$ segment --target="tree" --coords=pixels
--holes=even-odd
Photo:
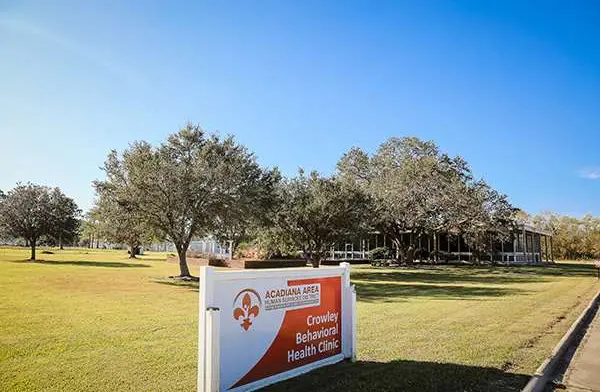
[[[456,204],[459,208],[462,218],[457,227],[477,262],[481,260],[482,255],[487,254],[493,255],[494,249],[492,245],[496,242],[505,241],[510,238],[514,224],[514,216],[516,211],[508,201],[506,196],[493,189],[482,179],[471,184],[467,184],[463,197],[456,200]]]
[[[353,236],[360,236],[369,226],[367,221],[368,197],[356,187],[349,184],[345,184],[334,178],[321,177],[315,171],[306,177],[301,170],[298,176],[284,183],[281,189],[281,196],[282,202],[276,218],[276,223],[279,230],[278,235],[286,241],[294,243],[308,255],[314,267],[318,267],[321,261],[334,244]]]
[[[451,157],[440,152],[437,146],[432,141],[423,141],[415,137],[391,138],[382,144],[374,155],[370,157],[358,148],[354,148],[344,155],[338,163],[338,173],[343,180],[357,185],[374,200],[372,211],[375,229],[388,235],[408,263],[412,262],[416,243],[422,235],[447,230],[459,221],[460,211],[455,202],[458,196],[464,191],[465,185],[472,177],[469,167],[461,157]],[[410,233],[408,248],[401,239],[406,233]]]
[[[0,239],[6,239],[9,237],[11,237],[7,229],[2,223],[2,218],[0,215]],[[1,190],[0,191],[0,204],[6,198],[6,194]],[[2,213],[0,209],[0,214]]]
[[[299,245],[297,241],[287,232],[275,224],[268,226],[263,226],[256,229],[252,234],[252,245],[256,247],[259,257],[266,259],[277,259],[298,258],[298,250],[305,247],[301,244]]]
[[[37,242],[43,235],[50,235],[56,232],[56,227],[61,226],[64,222],[72,220],[79,209],[75,208],[62,210],[56,206],[62,203],[71,204],[72,200],[63,195],[58,188],[52,189],[48,187],[29,183],[18,185],[7,193],[0,201],[0,225],[7,234],[13,237],[23,237],[31,248],[31,260],[36,260],[36,248]]]
[[[281,173],[276,169],[266,173],[257,166],[246,173],[236,172],[237,179],[233,178],[229,180],[243,185],[245,192],[239,192],[233,203],[229,203],[216,217],[218,221],[211,233],[220,241],[232,241],[232,255],[239,242],[250,240],[256,232],[273,224],[273,215],[274,209],[280,201],[277,196],[276,190],[281,180]]]
[[[86,213],[84,217],[81,221],[81,231],[82,243],[89,248],[94,248],[94,242],[98,248],[98,244],[103,234],[101,230],[100,223],[98,216],[97,208],[93,207],[91,210]]]
[[[544,213],[531,217],[530,221],[541,228],[553,234],[553,255],[560,259],[593,259],[600,258],[600,218],[589,215],[579,218],[561,215],[549,212]]]
[[[226,223],[228,210],[243,210],[240,203],[252,203],[254,198],[246,196],[267,192],[275,172],[261,169],[254,155],[230,137],[222,139],[215,135],[207,135],[199,126],[188,124],[185,128],[168,137],[167,141],[156,148],[144,141],[134,143],[121,154],[112,150],[105,163],[106,180],[94,183],[96,187],[106,192],[133,215],[144,221],[158,237],[170,241],[175,245],[179,257],[180,277],[191,278],[186,259],[186,252],[193,237],[206,235],[219,229]]]
[[[129,249],[129,258],[135,258],[140,248],[143,244],[151,242],[153,235],[152,231],[144,219],[141,218],[131,203],[121,203],[115,197],[115,193],[109,191],[109,187],[103,187],[101,183],[97,183],[95,187],[98,198],[93,209],[93,214],[97,226],[97,230],[107,241],[125,244]]]
[[[74,200],[64,195],[58,187],[51,190],[51,204],[52,224],[49,228],[48,234],[53,238],[61,250],[65,241],[73,242],[78,237],[80,228],[79,223],[81,212]]]

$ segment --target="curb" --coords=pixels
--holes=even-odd
[[[549,380],[552,376],[566,351],[583,327],[585,327],[591,314],[594,312],[597,305],[600,300],[600,292],[598,292],[590,302],[586,309],[582,313],[576,321],[572,324],[570,328],[555,347],[550,355],[536,371],[522,391],[523,392],[539,392],[544,391]]]

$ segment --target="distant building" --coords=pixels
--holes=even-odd
[[[491,254],[481,257],[482,261],[491,261],[508,264],[519,264],[548,262],[554,260],[552,237],[551,233],[536,228],[526,224],[521,224],[512,234],[512,238],[507,241],[493,243]],[[473,254],[460,234],[456,235],[441,232],[434,235],[424,236],[420,239],[415,250],[415,260],[448,261],[473,261]],[[396,253],[396,247],[386,235],[378,232],[373,232],[364,239],[338,244],[331,249],[328,259],[343,260],[366,259],[370,250],[380,247],[386,247]],[[403,243],[407,247],[410,242],[411,232],[407,232],[402,235]]]
[[[210,237],[191,240],[188,250],[189,253],[194,253],[213,258],[229,258],[229,249],[228,244],[223,244]],[[145,247],[146,250],[164,252],[176,253],[175,245],[169,242],[164,242],[160,243],[155,243]]]

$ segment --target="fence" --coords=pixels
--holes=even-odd
[[[195,240],[191,241],[187,252],[200,254],[208,258],[212,258],[225,259],[229,258],[229,244],[226,245],[222,244],[215,240],[211,239],[204,239],[200,240]],[[174,244],[167,242],[156,243],[146,247],[147,250],[159,252],[166,252],[175,253],[176,251]]]

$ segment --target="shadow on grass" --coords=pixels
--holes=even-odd
[[[155,283],[172,286],[188,288],[192,289],[192,291],[194,291],[198,292],[199,290],[199,282],[177,280],[165,278],[157,278],[152,280]]]
[[[531,376],[520,374],[508,373],[496,368],[482,367],[440,363],[399,360],[386,363],[359,361],[355,363],[345,362],[316,370],[312,372],[278,384],[262,389],[266,391],[298,392],[303,391],[347,391],[351,392],[378,391],[509,391],[520,391],[526,384]]]
[[[147,264],[135,263],[117,262],[95,261],[79,261],[71,260],[67,261],[47,260],[39,260],[33,261],[26,260],[22,261],[12,261],[15,263],[23,263],[27,262],[32,264],[49,265],[69,265],[87,267],[119,268],[146,268],[151,266]]]
[[[138,256],[137,258],[142,261],[159,262],[164,262],[166,261],[166,257],[161,257],[153,256],[141,255],[143,256]]]
[[[468,283],[499,284],[499,285],[525,283],[541,282],[546,279],[541,276],[531,275],[507,274],[470,267],[436,267],[424,270],[412,270],[400,269],[392,271],[388,270],[372,271],[354,271],[351,276],[352,279],[364,281],[403,282],[438,283],[455,283],[453,284]]]
[[[423,297],[434,299],[445,299],[449,300],[462,299],[488,299],[510,295],[523,294],[527,292],[526,290],[512,288],[471,286],[449,285],[385,283],[368,283],[359,281],[354,283],[356,287],[358,301],[396,302],[400,299]]]
[[[530,266],[503,267],[510,270],[514,273],[533,273],[538,275],[547,276],[583,277],[589,276],[594,278],[597,274],[597,269],[593,264],[587,263],[558,263],[553,264]]]
[[[593,264],[575,263],[558,263],[545,265],[521,266],[443,266],[443,265],[423,267],[416,269],[399,269],[381,268],[365,270],[356,269],[352,274],[352,279],[370,281],[420,282],[425,283],[461,283],[508,284],[533,283],[547,281],[549,277],[595,277],[598,273]]]

